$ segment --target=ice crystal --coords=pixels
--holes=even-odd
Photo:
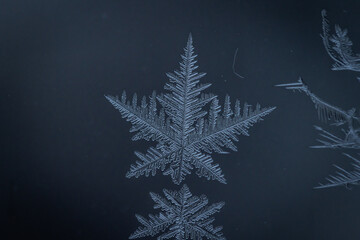
[[[156,204],[153,208],[162,210],[158,215],[149,214],[149,218],[147,219],[139,215],[136,215],[137,220],[142,224],[134,233],[130,235],[129,239],[133,239],[151,236],[153,237],[161,233],[157,238],[159,240],[167,239],[186,240],[184,239],[201,240],[204,238],[214,240],[225,240],[225,238],[221,232],[222,228],[221,226],[215,227],[211,224],[216,220],[211,216],[219,211],[224,206],[224,202],[215,203],[209,206],[207,197],[205,195],[197,196],[193,196],[186,184],[183,186],[180,191],[171,191],[164,189],[163,192],[166,198],[154,193],[150,193],[151,197]]]
[[[142,98],[140,106],[136,94],[134,94],[131,101],[127,101],[126,92],[122,94],[121,98],[107,95],[105,97],[115,108],[119,110],[123,118],[132,123],[131,132],[137,132],[131,140],[138,140],[142,139],[156,141],[157,145],[148,149],[146,153],[134,152],[140,160],[131,166],[126,176],[133,177],[155,175],[160,168],[164,175],[170,175],[174,183],[180,184],[195,167],[199,176],[217,180],[222,183],[227,183],[218,164],[214,164],[211,156],[212,152],[226,153],[224,149],[237,150],[234,142],[238,141],[237,135],[249,135],[248,130],[251,126],[273,111],[276,107],[262,108],[257,104],[254,110],[251,105],[245,103],[242,110],[238,99],[233,107],[231,106],[230,97],[226,95],[222,112],[217,95],[201,93],[212,84],[206,83],[199,83],[200,79],[204,77],[206,73],[199,73],[195,71],[197,69],[192,38],[190,34],[179,66],[181,70],[176,70],[172,73],[167,73],[169,81],[164,88],[169,92],[165,94],[157,94],[153,91],[148,104],[146,97]],[[210,103],[209,110],[203,108]]]

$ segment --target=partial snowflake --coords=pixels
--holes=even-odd
[[[326,123],[330,122],[332,126],[342,127],[343,136],[338,136],[316,125],[315,129],[319,131],[320,139],[317,140],[322,144],[312,147],[314,148],[326,148],[347,150],[351,149],[360,150],[360,115],[356,113],[355,107],[346,111],[323,100],[310,91],[309,88],[300,77],[297,82],[277,85],[276,86],[305,93],[310,98],[318,112],[319,119]],[[323,33],[322,37],[325,49],[331,58],[335,61],[332,70],[343,70],[360,71],[360,56],[353,54],[351,49],[352,43],[347,36],[347,30],[342,30],[337,24],[335,28],[336,35],[329,36],[329,28],[325,10],[322,11],[323,25]],[[345,186],[348,188],[352,185],[360,185],[360,168],[359,161],[348,154],[343,153],[354,161],[353,166],[356,170],[352,171],[347,171],[337,165],[335,166],[339,171],[335,174],[327,178],[328,183],[324,184],[320,184],[317,188],[325,188],[337,186]]]
[[[236,100],[233,109],[231,106],[230,97],[226,95],[222,112],[216,95],[201,93],[212,84],[199,83],[200,79],[204,77],[206,73],[199,73],[195,71],[197,69],[192,38],[190,34],[183,55],[181,55],[180,69],[166,74],[169,79],[164,88],[170,92],[163,94],[157,94],[153,91],[148,104],[144,96],[139,107],[137,95],[134,94],[131,101],[127,100],[125,91],[120,98],[107,95],[106,98],[115,108],[119,110],[123,118],[132,123],[131,132],[137,132],[131,140],[138,140],[142,139],[156,141],[157,145],[148,149],[146,153],[134,152],[140,160],[130,167],[130,169],[126,175],[128,178],[133,177],[155,175],[160,168],[164,175],[170,175],[174,183],[180,184],[195,167],[199,176],[217,180],[222,183],[227,183],[218,164],[213,164],[212,152],[225,153],[224,147],[236,152],[237,148],[234,143],[238,140],[237,135],[249,135],[248,130],[251,126],[273,111],[276,107],[262,108],[258,103],[254,109],[245,102],[243,109],[240,108],[240,101]],[[210,103],[209,111],[203,108]],[[157,108],[160,103],[160,109]]]
[[[334,61],[333,65],[332,70],[348,70],[358,72],[360,72],[360,54],[353,54],[352,47],[353,43],[349,38],[347,34],[348,33],[347,29],[341,29],[339,25],[335,25],[335,34],[330,36],[329,22],[326,17],[326,11],[322,10],[322,20],[323,33],[321,36],[323,40],[323,43],[328,54]],[[360,78],[357,79],[360,81]]]
[[[309,88],[300,77],[297,82],[293,83],[275,85],[278,87],[283,87],[289,90],[296,90],[304,93],[310,97],[316,108],[318,113],[319,119],[325,122],[331,121],[333,125],[337,127],[342,126],[346,127],[341,129],[345,136],[341,137],[337,136],[329,132],[318,126],[315,126],[315,129],[319,131],[319,135],[323,138],[318,140],[322,145],[312,146],[312,148],[326,148],[339,149],[337,148],[346,149],[360,149],[360,116],[356,116],[356,112],[355,108],[346,111],[336,106],[332,105],[321,99],[313,93],[311,92]]]
[[[167,239],[186,240],[184,239],[201,240],[204,238],[212,240],[225,240],[225,238],[221,232],[222,228],[221,226],[215,227],[211,224],[216,220],[210,216],[218,212],[226,204],[223,202],[216,203],[208,206],[208,200],[205,195],[197,196],[193,196],[186,184],[183,186],[180,191],[171,191],[164,189],[163,191],[166,198],[154,193],[150,193],[151,197],[156,204],[153,208],[162,210],[158,215],[149,214],[149,220],[139,215],[135,216],[142,225],[128,238],[133,239],[151,236],[152,238],[160,233],[163,233],[156,238],[159,240]]]
[[[343,110],[324,101],[311,92],[308,87],[301,78],[297,81],[299,82],[284,84],[275,85],[291,90],[297,90],[304,93],[309,96],[318,112],[318,115],[321,120],[325,122],[332,121],[331,125],[340,126],[347,126],[341,130],[345,136],[340,137],[318,126],[314,126],[319,132],[321,139],[317,139],[322,145],[312,146],[312,148],[319,148],[342,149],[344,150],[349,149],[360,149],[360,117],[355,115],[355,109],[353,108],[347,111]],[[356,162],[352,165],[355,167],[354,171],[349,172],[338,166],[334,166],[340,170],[335,176],[332,175],[327,178],[328,183],[319,185],[316,189],[340,186],[346,186],[348,189],[350,185],[359,185],[360,181],[360,168],[359,161],[347,154],[344,154]]]

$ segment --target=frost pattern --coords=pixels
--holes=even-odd
[[[205,195],[197,196],[193,196],[186,184],[183,186],[180,191],[171,191],[164,189],[163,192],[166,198],[154,193],[150,193],[151,197],[156,204],[153,208],[162,210],[158,215],[149,214],[148,219],[136,214],[136,219],[144,226],[140,226],[128,239],[133,239],[151,236],[153,237],[161,232],[166,232],[157,237],[158,240],[169,239],[184,240],[186,239],[201,240],[205,238],[213,240],[225,240],[225,238],[221,232],[222,228],[221,226],[215,227],[211,224],[216,220],[211,216],[219,211],[226,204],[223,202],[216,203],[208,206],[208,200]]]
[[[127,172],[126,177],[134,177],[155,175],[159,168],[165,175],[170,175],[174,183],[179,184],[184,180],[186,175],[190,174],[193,168],[197,168],[197,176],[217,180],[222,183],[227,183],[218,164],[214,164],[210,153],[226,153],[224,149],[237,150],[234,142],[238,141],[237,135],[249,135],[248,130],[251,126],[273,111],[276,107],[262,108],[258,103],[254,109],[245,102],[243,109],[240,108],[240,101],[236,99],[234,107],[231,107],[230,97],[226,95],[222,112],[217,95],[201,93],[212,84],[198,82],[205,74],[194,71],[197,69],[192,38],[190,34],[179,66],[181,70],[176,70],[172,73],[166,74],[169,79],[164,88],[169,93],[157,95],[154,90],[148,102],[144,96],[139,107],[137,95],[134,94],[131,101],[127,100],[125,91],[120,98],[107,95],[106,98],[115,108],[119,110],[123,118],[132,123],[131,132],[137,132],[132,138],[133,141],[142,139],[156,141],[157,145],[148,149],[146,153],[134,152],[139,159]],[[209,111],[203,108],[210,103]]]
[[[352,42],[347,35],[348,32],[347,29],[341,29],[339,25],[335,25],[335,34],[330,36],[329,22],[326,17],[326,11],[322,9],[322,21],[323,33],[321,36],[326,50],[328,54],[334,61],[333,65],[332,70],[348,70],[358,72],[360,72],[360,54],[353,54],[352,47],[353,43]],[[357,79],[360,81],[360,78]]]
[[[343,136],[338,136],[316,125],[315,128],[319,133],[320,137],[319,141],[321,145],[311,146],[314,148],[324,148],[348,150],[351,149],[356,150],[360,149],[360,115],[356,115],[356,109],[353,108],[346,111],[323,100],[310,91],[309,87],[305,83],[300,77],[297,82],[277,85],[276,86],[285,88],[289,90],[296,90],[305,93],[313,102],[318,113],[319,119],[326,123],[330,122],[333,126],[342,127]],[[332,70],[345,70],[360,71],[360,56],[353,54],[351,49],[352,43],[347,36],[347,29],[343,30],[336,24],[335,29],[336,35],[329,36],[328,20],[326,18],[326,11],[322,10],[323,26],[323,33],[322,37],[325,48],[330,57],[335,61]],[[344,155],[353,160],[354,171],[348,171],[336,165],[335,166],[338,170],[335,175],[331,175],[326,179],[328,183],[321,183],[317,188],[325,188],[339,186],[345,186],[349,189],[353,185],[360,185],[360,161],[345,152]]]

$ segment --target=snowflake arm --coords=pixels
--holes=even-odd
[[[296,90],[304,93],[309,96],[315,107],[318,112],[318,115],[319,119],[325,122],[328,120],[332,120],[337,123],[346,121],[347,120],[353,118],[353,116],[340,108],[330,104],[320,98],[310,91],[309,87],[305,84],[302,78],[300,77],[297,82],[293,83],[279,84],[274,86],[279,87],[283,87],[288,90]]]
[[[210,110],[210,118],[207,124],[201,127],[204,129],[198,129],[199,134],[194,135],[192,141],[189,146],[199,151],[200,150],[210,153],[214,152],[221,153],[227,153],[221,148],[225,147],[237,152],[237,148],[234,143],[234,142],[238,141],[237,135],[249,135],[248,129],[256,123],[262,120],[267,115],[277,108],[276,107],[264,108],[262,110],[258,104],[254,112],[249,105],[245,103],[243,114],[240,114],[240,108],[239,104],[235,104],[234,115],[227,106],[230,104],[226,104],[223,112],[223,116],[218,115],[219,109],[213,106]],[[218,101],[214,101],[216,106],[217,102]]]
[[[156,115],[156,106],[149,109],[145,107],[140,107],[136,105],[136,101],[133,100],[133,104],[126,103],[126,95],[124,91],[121,102],[117,97],[106,95],[105,97],[115,108],[119,110],[123,118],[132,123],[133,126],[130,131],[131,132],[140,131],[135,135],[133,136],[132,140],[140,140],[138,139],[152,140],[162,142],[174,142],[173,135],[169,129],[165,124],[161,117]],[[132,99],[136,99],[136,94],[135,97]]]
[[[208,95],[198,98],[202,91],[211,86],[211,84],[198,84],[200,79],[205,76],[205,73],[198,73],[194,71],[197,69],[195,57],[198,56],[194,54],[194,48],[191,34],[190,33],[187,43],[187,45],[184,50],[185,54],[181,56],[183,61],[180,64],[180,71],[175,71],[175,74],[170,73],[166,74],[169,78],[170,82],[165,85],[165,89],[172,92],[168,94],[165,94],[163,98],[158,97],[158,99],[165,109],[172,122],[171,128],[175,133],[176,140],[183,145],[187,143],[189,134],[194,130],[193,124],[197,119],[206,115],[206,111],[202,111],[201,107],[216,96]]]
[[[135,239],[148,236],[153,236],[164,230],[170,225],[174,222],[174,220],[160,213],[159,216],[151,215],[150,213],[149,218],[149,220],[141,216],[136,214],[137,221],[138,220],[143,226],[139,227],[134,233],[129,236],[129,239]]]
[[[216,180],[224,184],[226,184],[226,180],[219,165],[220,164],[213,164],[213,160],[210,155],[207,155],[202,153],[195,150],[194,151],[192,155],[193,157],[193,162],[194,166],[198,169],[196,173],[200,177],[205,177],[209,180]]]
[[[170,163],[175,157],[178,150],[174,150],[167,152],[163,153],[155,148],[151,147],[146,154],[141,153],[139,152],[135,152],[135,155],[142,161],[136,161],[136,165],[131,165],[130,170],[127,172],[126,177],[128,178],[135,177],[133,176],[138,177],[142,175],[149,176],[150,172],[152,173],[152,176],[155,176],[157,169],[161,169],[163,171],[168,163]]]
[[[360,185],[360,160],[357,159],[348,154],[345,153],[343,154],[353,160],[352,166],[353,164],[354,170],[352,171],[348,171],[336,165],[335,166],[339,171],[334,175],[330,175],[327,179],[326,177],[327,183],[324,184],[320,183],[319,186],[315,187],[315,189],[327,188],[331,187],[344,186],[349,189],[351,189],[351,186],[356,185]]]
[[[327,148],[336,149],[340,148],[347,149],[360,149],[360,141],[359,137],[355,134],[353,136],[355,137],[351,137],[350,130],[346,133],[346,137],[343,139],[338,137],[318,126],[315,126],[315,129],[319,131],[320,133],[319,135],[324,138],[322,139],[318,139],[316,140],[322,144],[323,145],[311,146],[311,148]]]
[[[212,205],[207,207],[202,207],[208,203],[207,199],[205,198],[206,200],[203,205],[199,209],[203,209],[199,211],[191,217],[191,221],[197,222],[198,221],[202,221],[207,219],[212,215],[220,211],[220,209],[226,204],[223,202],[221,202],[213,204]],[[193,212],[195,212],[198,210],[196,209],[197,210]]]
[[[320,98],[310,91],[308,87],[300,77],[298,81],[299,82],[284,84],[275,85],[278,87],[283,87],[289,90],[297,90],[304,93],[310,97],[315,106],[317,110],[319,119],[325,122],[329,121],[333,121],[336,126],[347,124],[348,130],[343,130],[345,133],[345,137],[342,139],[329,132],[324,130],[320,127],[315,126],[315,129],[320,132],[320,136],[324,138],[324,140],[318,138],[318,141],[323,144],[319,146],[313,146],[313,148],[347,148],[360,149],[360,129],[355,127],[355,123],[356,124],[360,123],[360,118],[355,115],[355,110],[354,108],[347,111],[343,110],[340,108],[330,104]]]

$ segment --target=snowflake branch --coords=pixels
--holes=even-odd
[[[353,160],[352,166],[356,169],[353,171],[347,171],[340,167],[336,165],[333,165],[339,170],[335,175],[331,175],[325,179],[329,182],[325,184],[320,183],[319,186],[315,187],[315,189],[327,188],[331,187],[342,186],[346,186],[346,188],[351,189],[352,184],[353,185],[360,185],[360,160],[357,159],[348,154],[344,153],[343,154]]]
[[[214,130],[194,137],[192,142],[186,148],[193,148],[197,150],[202,150],[209,153],[213,151],[220,153],[224,153],[221,148],[225,146],[235,151],[236,151],[236,146],[231,141],[238,141],[236,136],[241,134],[248,136],[248,129],[255,123],[261,120],[265,116],[272,112],[277,107],[264,108],[260,110],[260,106],[253,112],[247,113],[242,116],[235,116],[234,118],[225,120],[222,117]]]
[[[317,126],[316,125],[316,130],[320,131],[320,136],[324,137],[327,140],[317,140],[324,145],[318,146],[314,146],[314,148],[355,148],[360,149],[360,129],[354,127],[354,123],[356,122],[360,123],[360,118],[355,116],[355,108],[345,111],[340,108],[330,104],[320,98],[310,91],[309,87],[305,84],[301,78],[299,78],[298,82],[293,83],[281,84],[275,86],[278,87],[283,87],[289,90],[297,90],[304,93],[309,96],[318,112],[318,118],[326,123],[328,119],[334,121],[337,126],[347,123],[348,129],[345,133],[345,138],[341,139]]]
[[[322,16],[323,34],[321,35],[323,42],[325,48],[328,54],[335,62],[333,66],[332,70],[348,70],[358,72],[360,72],[360,57],[358,54],[354,54],[351,48],[353,44],[351,40],[347,37],[347,30],[342,30],[337,24],[335,27],[335,34],[331,36],[329,34],[330,30],[329,29],[329,22],[326,17],[326,10],[321,11]],[[329,43],[332,42],[333,44]]]
[[[166,142],[177,143],[176,141],[170,133],[166,126],[160,124],[161,122],[155,116],[151,118],[146,111],[140,111],[135,107],[125,103],[118,100],[118,98],[113,96],[105,95],[105,97],[115,108],[119,110],[123,118],[127,118],[125,119],[130,122],[134,125],[132,132],[138,130],[142,134],[138,134],[133,140],[143,139],[148,140],[152,139],[160,142]]]
[[[131,165],[129,170],[126,175],[127,179],[135,176],[136,178],[140,176],[145,174],[146,177],[149,176],[150,172],[152,173],[152,176],[155,176],[156,172],[157,169],[161,168],[162,170],[164,169],[166,164],[170,163],[173,160],[174,156],[178,150],[179,149],[171,150],[173,151],[163,153],[152,147],[151,147],[146,154],[143,154],[139,152],[135,152],[136,156],[142,161],[136,161],[136,165]]]

